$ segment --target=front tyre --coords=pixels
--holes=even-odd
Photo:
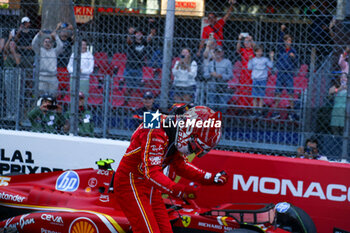
[[[291,205],[290,203],[282,202],[283,203],[279,203],[276,205],[277,219],[277,223],[278,227],[291,232],[310,233],[315,233],[317,232],[316,227],[312,219],[311,218],[305,211],[298,207]]]

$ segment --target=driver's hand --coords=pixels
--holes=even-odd
[[[215,175],[213,180],[214,184],[218,185],[222,185],[226,184],[228,180],[228,176],[226,172],[224,171],[220,171],[222,172],[219,172]]]
[[[191,182],[191,183],[187,185],[177,184],[174,187],[174,196],[181,199],[195,199],[197,196],[197,191],[199,187],[198,185]]]

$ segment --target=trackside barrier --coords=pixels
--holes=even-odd
[[[303,209],[311,216],[315,223],[319,233],[333,232],[334,227],[345,230],[350,231],[350,223],[349,219],[350,213],[350,164],[336,163],[332,162],[283,157],[248,154],[236,152],[220,151],[213,150],[201,159],[195,158],[192,163],[201,168],[213,172],[224,170],[229,174],[229,183],[223,186],[202,186],[199,193],[197,202],[202,206],[212,207],[224,203],[275,203],[287,201]],[[57,170],[96,167],[95,162],[101,158],[111,158],[116,161],[113,165],[113,170],[117,167],[130,142],[112,140],[27,132],[0,130],[0,174],[17,173],[32,173],[47,172]]]
[[[228,184],[221,186],[202,186],[199,192],[197,201],[199,205],[210,207],[227,202],[244,203],[268,203],[289,202],[305,210],[311,217],[315,223],[319,233],[327,233],[332,232],[335,227],[343,230],[350,231],[350,223],[349,219],[350,213],[350,164],[337,163],[333,162],[284,157],[249,154],[236,152],[220,151],[214,150],[202,158],[194,158],[193,163],[199,167],[214,172],[225,170],[229,176]]]
[[[119,141],[107,139],[88,138],[40,133],[25,132],[6,130],[0,130],[0,174],[17,173],[36,173],[70,169],[85,168],[93,167],[97,169],[95,162],[100,159],[112,158],[117,162],[113,164],[113,170],[117,167],[130,142]]]

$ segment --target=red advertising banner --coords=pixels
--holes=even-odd
[[[194,158],[193,163],[199,167],[214,172],[225,170],[229,176],[229,182],[224,186],[214,186],[201,187],[197,202],[202,206],[212,207],[222,203],[232,202],[239,203],[276,203],[285,201],[301,208],[309,214],[313,220],[317,228],[317,232],[324,233],[333,232],[333,228],[339,228],[350,232],[350,164],[294,158],[259,155],[222,151],[212,151],[202,158]]]
[[[92,7],[78,6],[74,6],[74,13],[76,18],[76,22],[79,23],[86,23],[91,20],[93,19],[94,8]]]

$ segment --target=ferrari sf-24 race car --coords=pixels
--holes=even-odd
[[[0,176],[0,232],[51,233],[85,233],[132,232],[129,222],[120,209],[116,201],[113,189],[113,183],[114,171],[105,169],[90,169],[85,169],[61,171],[37,174]],[[284,202],[276,204],[236,204],[228,203],[212,208],[202,208],[193,201],[177,200],[165,197],[164,201],[167,207],[168,213],[174,232],[274,232],[299,232],[303,233],[316,232],[316,228],[311,219],[303,210],[288,203]]]

